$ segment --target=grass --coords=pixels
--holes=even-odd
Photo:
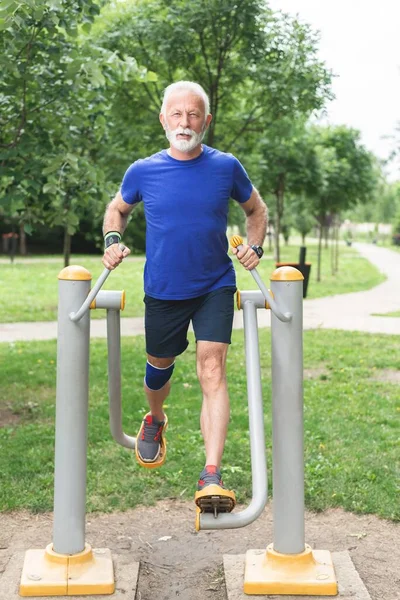
[[[392,317],[400,317],[400,311],[394,311],[396,312],[386,313],[373,313],[373,316],[377,316]]]
[[[313,376],[305,379],[305,465],[306,505],[315,511],[337,506],[358,513],[373,513],[396,521],[400,520],[400,474],[399,470],[400,408],[398,384],[373,378],[384,370],[399,370],[400,350],[396,336],[372,335],[351,332],[317,331],[304,332],[304,366]],[[202,439],[199,430],[200,391],[195,375],[195,348],[192,335],[190,347],[179,360],[173,376],[173,391],[167,405],[170,424],[167,463],[160,470],[146,471],[137,465],[131,452],[112,442],[108,424],[106,361],[105,340],[94,340],[91,347],[87,506],[89,511],[125,510],[138,504],[150,504],[164,497],[192,498],[196,481],[204,460]],[[0,344],[0,361],[3,366],[0,399],[0,414],[5,422],[9,416],[9,424],[0,429],[0,511],[26,509],[36,512],[52,510],[53,486],[55,367],[56,345],[51,341]],[[232,407],[232,414],[224,461],[224,481],[236,490],[239,502],[247,502],[251,489],[247,407],[243,347],[243,332],[235,330],[228,358],[229,385]],[[146,407],[141,386],[145,362],[143,337],[123,338],[123,382],[124,430],[135,436]],[[270,330],[262,329],[260,335],[268,464],[271,469]]]
[[[33,321],[51,321],[57,319],[57,276],[63,265],[61,256],[58,262],[0,264],[0,288],[8,292],[0,295],[0,322]],[[385,277],[364,258],[360,257],[353,248],[340,248],[340,269],[337,275],[331,275],[330,258],[330,250],[324,248],[322,256],[322,282],[316,282],[317,262],[317,247],[311,244],[307,250],[307,261],[312,263],[311,274],[308,289],[308,298],[314,298],[369,289],[383,281]],[[137,257],[119,266],[110,276],[102,289],[126,289],[127,301],[123,317],[139,317],[143,315],[143,276],[144,258]],[[101,257],[73,257],[71,263],[84,265],[91,272],[94,282],[102,272]],[[256,285],[250,274],[234,261],[237,274],[237,282],[239,289],[256,289]],[[267,283],[275,267],[272,257],[267,255],[262,261],[257,271]],[[281,262],[296,262],[298,258],[298,246],[289,246],[282,249]],[[104,311],[93,311],[93,318],[104,318]]]

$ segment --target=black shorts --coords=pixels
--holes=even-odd
[[[161,300],[145,295],[144,299],[145,307],[145,317],[146,351],[149,355],[160,358],[177,356],[185,351],[188,345],[187,334],[190,322],[192,320],[196,341],[210,341],[230,344],[234,311],[234,295],[237,288],[229,286],[221,288],[196,298],[181,300]]]

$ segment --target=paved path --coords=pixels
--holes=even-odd
[[[384,248],[369,244],[354,244],[356,249],[382,272],[387,276],[387,280],[383,283],[368,291],[343,294],[317,299],[305,299],[304,304],[304,329],[310,329],[321,328],[360,331],[372,333],[400,334],[400,318],[373,316],[373,313],[388,313],[400,310],[400,253]],[[57,337],[57,322],[35,322],[33,323],[18,323],[0,324],[0,342],[53,339]],[[121,318],[121,334],[125,336],[135,335],[144,333],[142,318]],[[91,337],[106,337],[106,320],[93,320],[91,322]],[[258,311],[259,327],[270,327],[270,311]],[[235,311],[234,328],[238,329],[243,328],[242,311]],[[355,262],[354,269],[358,268]]]

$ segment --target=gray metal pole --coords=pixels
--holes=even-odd
[[[249,416],[249,428],[251,455],[252,485],[252,499],[250,505],[244,510],[238,513],[221,513],[216,520],[213,515],[206,513],[200,514],[200,529],[240,528],[247,525],[254,521],[262,512],[266,504],[268,496],[268,489],[264,427],[264,419],[262,397],[261,375],[257,318],[257,307],[254,300],[258,293],[258,305],[262,307],[264,303],[260,297],[260,292],[249,293],[253,300],[244,300],[248,292],[242,292],[243,303],[246,363]]]
[[[84,268],[71,266],[62,270],[59,275],[58,332],[57,355],[56,417],[55,450],[54,516],[53,537],[53,550],[60,554],[76,554],[84,550],[85,546],[86,465],[87,451],[87,434],[88,412],[90,315],[88,310],[77,323],[70,320],[69,315],[80,307],[87,297],[90,289],[91,274]]]
[[[295,554],[303,552],[305,548],[304,517],[304,472],[303,449],[303,344],[302,340],[303,322],[302,309],[303,277],[295,268],[284,272],[279,269],[271,276],[271,290],[279,301],[279,307],[283,313],[289,313],[293,316],[289,322],[282,322],[272,313],[271,318],[272,358],[273,455],[273,480],[274,550],[283,554]]]
[[[122,425],[121,386],[121,358],[120,335],[120,310],[109,309],[107,312],[107,335],[108,357],[108,379],[110,427],[113,438],[121,445],[134,450],[136,443],[136,438],[128,436],[123,432]]]

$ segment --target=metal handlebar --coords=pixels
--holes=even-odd
[[[76,322],[80,320],[89,308],[101,288],[112,270],[105,268],[99,277],[94,286],[88,295],[86,299],[80,308],[76,313],[70,313],[69,317],[71,321]],[[124,245],[120,243],[119,247],[122,252],[125,248]]]
[[[280,321],[284,322],[288,322],[292,320],[292,314],[288,312],[284,313],[280,311],[276,302],[273,297],[268,290],[262,280],[256,268],[252,268],[250,272],[257,284],[264,297],[271,309],[273,313]],[[240,250],[243,248],[243,239],[239,236],[233,236],[230,241],[231,246]]]

